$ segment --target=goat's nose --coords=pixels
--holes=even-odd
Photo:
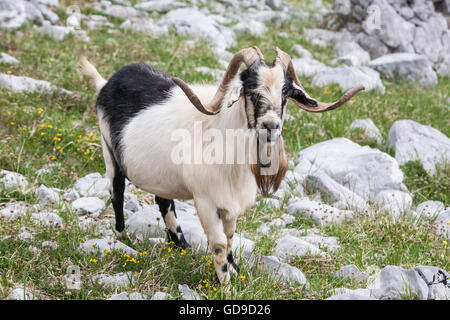
[[[280,128],[280,124],[277,122],[271,121],[267,121],[269,122],[263,122],[262,127],[264,128],[262,129],[269,130],[276,130]]]

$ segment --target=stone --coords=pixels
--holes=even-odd
[[[170,11],[175,9],[188,7],[185,3],[169,0],[157,0],[155,1],[147,1],[139,3],[135,5],[135,8],[146,11],[151,12],[158,12],[162,13]]]
[[[199,294],[189,288],[189,286],[185,284],[181,285],[178,285],[178,289],[181,295],[180,299],[183,300],[201,300],[201,298]]]
[[[323,199],[327,199],[330,203],[338,203],[337,209],[344,209],[357,210],[363,212],[369,210],[369,206],[365,200],[357,194],[346,187],[338,183],[328,175],[322,172],[307,175],[305,181],[305,187],[310,192],[319,191]]]
[[[308,242],[292,236],[287,235],[279,240],[274,250],[275,255],[282,260],[290,260],[294,257],[301,257],[306,255],[310,255],[314,256],[315,255],[323,256],[326,254],[316,246]]]
[[[84,21],[83,21],[86,26],[89,30],[100,30],[106,28],[111,28],[115,25],[109,22],[107,17],[100,15],[92,14],[94,15],[89,15],[89,17]]]
[[[129,18],[120,25],[120,29],[130,30],[136,32],[140,32],[148,34],[152,37],[157,38],[164,36],[167,36],[169,32],[169,28],[166,26],[157,24],[152,20],[148,18],[137,18],[130,20]]]
[[[29,241],[34,239],[34,237],[31,233],[27,231],[26,231],[23,227],[17,237],[19,239],[23,241]]]
[[[39,27],[35,30],[40,33],[45,34],[58,41],[62,41],[70,35],[77,37],[86,42],[91,41],[84,30],[79,30],[75,29],[71,26],[66,26],[52,25],[48,22]]]
[[[110,296],[107,300],[148,300],[148,297],[145,295],[141,293],[135,292],[129,293],[125,292],[121,292],[121,293]]]
[[[369,67],[371,67],[390,79],[397,80],[405,80],[418,83],[424,86],[434,86],[437,82],[437,76],[435,72],[432,68],[432,65],[425,56],[412,53],[395,53],[391,54],[385,55],[369,62]]]
[[[423,169],[432,175],[436,175],[436,164],[449,161],[450,157],[450,139],[445,135],[439,131],[427,125],[423,125],[411,120],[399,120],[394,122],[389,132],[388,141],[389,145],[394,149],[397,162],[402,165],[410,161],[414,161],[419,160]]]
[[[114,288],[123,288],[128,287],[132,284],[134,280],[131,272],[121,272],[113,275],[109,275],[104,273],[93,275],[91,279],[92,284],[97,283],[98,283],[107,287]]]
[[[368,296],[353,294],[343,294],[339,295],[334,295],[326,299],[327,300],[378,300],[378,299]]]
[[[418,216],[428,218],[436,218],[439,214],[445,210],[445,207],[443,203],[439,201],[426,201],[419,204],[416,209],[416,212]]]
[[[244,34],[249,34],[253,36],[260,36],[266,33],[268,31],[264,23],[253,20],[243,20],[245,21],[241,21],[234,26],[233,26],[232,30],[237,34],[243,35]]]
[[[68,201],[72,201],[76,200],[80,198],[80,195],[75,189],[71,188],[72,189],[68,189],[63,193],[62,198],[64,200]]]
[[[295,71],[298,76],[312,77],[321,72],[327,69],[327,66],[321,62],[309,57],[305,57],[301,58],[296,58],[292,59],[292,61]]]
[[[19,28],[26,22],[27,18],[25,7],[25,2],[21,0],[2,0],[0,3],[0,27],[5,29],[14,30]]]
[[[55,227],[60,226],[64,223],[63,222],[62,218],[56,213],[52,212],[39,212],[37,213],[32,213],[31,218],[33,220],[38,223]]]
[[[376,197],[375,204],[379,206],[383,210],[388,211],[391,216],[397,219],[400,215],[409,211],[412,205],[412,196],[408,193],[402,191],[396,190],[384,190],[378,193]]]
[[[359,129],[363,131],[367,137],[368,137],[374,140],[379,144],[382,144],[383,140],[383,138],[380,131],[379,130],[370,118],[366,119],[358,119],[352,122],[350,126],[349,125],[349,129]]]
[[[95,218],[99,216],[104,208],[105,208],[105,202],[102,200],[96,197],[82,197],[72,202],[72,206],[71,204],[72,209],[76,211],[81,214],[87,214]]]
[[[292,47],[291,51],[295,52],[300,58],[308,58],[313,59],[313,57],[311,53],[309,51],[299,44],[296,44]]]
[[[74,189],[78,192],[84,197],[93,197],[106,198],[110,196],[109,190],[110,186],[110,182],[108,178],[105,178],[100,175],[100,173],[91,173],[77,180],[74,185]]]
[[[340,41],[347,40],[352,40],[353,36],[348,32],[339,32],[331,31],[323,29],[313,29],[305,28],[304,33],[306,40],[313,44],[318,46],[324,48],[328,46],[332,46]]]
[[[171,300],[174,298],[171,295],[163,292],[156,292],[152,297],[150,300]]]
[[[379,192],[385,190],[398,190],[407,192],[407,188],[403,183],[404,176],[396,160],[389,155],[377,149],[370,148],[369,146],[361,146],[353,142],[346,138],[335,138],[330,140],[324,141],[304,149],[298,155],[297,160],[298,164],[294,171],[301,175],[307,172],[323,172],[340,184],[346,187],[360,196],[365,200],[374,199]]]
[[[43,241],[41,245],[42,248],[47,248],[53,250],[59,249],[58,248],[58,244],[56,242],[52,241]]]
[[[434,226],[436,227],[436,233],[445,237],[450,240],[450,208],[447,208],[446,210],[440,213],[439,213],[434,222]]]
[[[105,14],[119,18],[126,19],[138,17],[146,17],[147,13],[143,11],[138,10],[130,6],[114,5],[109,4],[111,5],[107,5],[102,8],[102,6],[94,6],[94,8],[98,8],[98,10],[103,11]]]
[[[22,175],[18,173],[6,170],[4,170],[0,169],[0,187],[3,187],[6,191],[10,191],[18,189],[19,190],[24,191],[28,186],[28,180]]]
[[[222,79],[225,73],[225,71],[220,69],[214,69],[204,66],[200,66],[202,67],[196,67],[195,70],[196,71],[201,73],[205,75],[209,75],[213,77],[216,81],[218,81]]]
[[[349,210],[341,210],[330,206],[325,204],[321,204],[315,201],[312,201],[306,198],[301,199],[294,199],[289,202],[288,212],[293,215],[300,215],[311,218],[317,225],[322,226],[333,223],[339,224],[352,217],[353,212]]]
[[[41,184],[37,191],[37,197],[38,197],[41,204],[57,204],[60,200],[60,196],[58,192],[53,189],[49,188],[42,184]]]
[[[264,272],[268,272],[275,280],[280,281],[284,283],[297,283],[305,286],[309,289],[309,284],[304,274],[297,268],[290,265],[286,263],[280,262],[277,257],[273,256],[262,256],[258,262],[257,266],[260,270]]]
[[[299,239],[307,242],[311,244],[316,246],[321,249],[325,249],[328,251],[333,252],[340,248],[339,244],[338,243],[338,239],[335,237],[329,237],[318,235],[309,235],[305,236],[301,236],[297,237]]]
[[[0,87],[2,87],[13,92],[26,93],[38,92],[47,93],[55,91],[61,94],[65,94],[71,96],[76,96],[76,94],[72,92],[62,88],[58,88],[46,81],[33,79],[28,77],[11,75],[12,74],[4,74],[0,73]]]
[[[19,64],[19,60],[3,52],[1,52],[0,55],[0,64]]]
[[[369,53],[362,48],[359,44],[353,41],[341,41],[335,44],[334,49],[335,54],[338,58],[334,60],[333,64],[345,64],[351,66],[361,66],[366,65],[370,62],[371,58]]]
[[[334,275],[334,277],[347,279],[354,280],[359,282],[363,282],[367,281],[369,277],[367,273],[363,272],[362,272],[353,264],[349,265],[347,265],[340,268]]]
[[[165,224],[157,205],[144,205],[142,210],[138,211],[133,214],[126,220],[125,224],[127,229],[129,233],[132,233],[142,239],[147,238],[161,237],[165,237]],[[182,226],[184,232],[184,226]]]
[[[12,290],[7,297],[7,300],[34,300],[36,299],[34,295],[30,292],[26,290],[23,288],[16,288]]]
[[[25,216],[29,210],[28,207],[25,202],[11,202],[13,203],[8,203],[4,208],[0,210],[0,216],[1,216],[8,219],[14,219],[16,218]]]
[[[94,254],[98,253],[101,256],[105,256],[107,251],[111,251],[116,250],[121,253],[125,253],[129,255],[137,255],[138,252],[130,247],[119,241],[111,238],[101,238],[99,239],[91,239],[84,242],[80,247],[80,251],[90,254]]]
[[[440,268],[432,266],[416,266],[414,269],[425,282],[428,286],[429,289],[428,294],[428,300],[450,300],[450,287],[448,284],[449,274],[444,270]]]
[[[347,16],[351,13],[352,5],[350,0],[335,0],[333,4],[333,11],[340,15]]]
[[[368,287],[371,291],[373,296],[378,299],[389,300],[398,300],[403,298],[425,300],[428,298],[428,286],[415,270],[406,270],[396,266],[385,266],[379,273],[375,278],[375,279]]]
[[[374,90],[380,94],[384,94],[385,88],[381,80],[378,72],[368,67],[362,66],[358,67],[343,65],[335,68],[327,68],[315,75],[312,80],[312,85],[322,87],[330,86],[333,84],[337,84],[344,91],[348,90],[354,87],[362,85],[365,89],[364,91]]]

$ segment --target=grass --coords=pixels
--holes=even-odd
[[[211,258],[189,250],[183,253],[175,250],[168,244],[156,245],[132,237],[133,247],[141,254],[133,261],[117,252],[109,253],[104,257],[79,253],[78,248],[83,241],[97,237],[104,231],[98,226],[82,230],[75,213],[60,204],[56,209],[65,222],[60,228],[36,225],[30,217],[12,220],[0,219],[0,238],[12,236],[0,242],[0,298],[5,297],[13,286],[22,285],[32,289],[43,299],[104,299],[116,291],[88,281],[94,274],[131,271],[136,279],[127,291],[138,291],[150,296],[156,291],[165,291],[178,298],[178,284],[186,283],[206,299],[321,299],[329,296],[328,290],[343,286],[351,288],[365,287],[365,283],[337,279],[332,276],[341,266],[352,263],[371,275],[384,266],[392,264],[408,268],[421,264],[434,265],[449,269],[447,241],[435,235],[430,220],[415,224],[407,215],[394,222],[386,213],[381,212],[375,217],[359,216],[342,225],[333,225],[319,228],[322,233],[339,239],[340,249],[325,258],[305,257],[291,262],[304,272],[310,284],[309,289],[293,284],[287,285],[273,280],[265,274],[241,261],[242,276],[233,276],[231,289],[227,290],[216,283]],[[149,35],[123,31],[119,35],[102,32],[90,32],[91,43],[85,43],[73,37],[59,42],[35,32],[29,25],[16,32],[2,32],[0,50],[20,59],[20,65],[0,65],[0,72],[46,80],[57,86],[80,93],[78,98],[53,94],[27,94],[13,93],[0,88],[0,168],[18,172],[27,177],[32,187],[24,192],[0,190],[0,204],[21,200],[31,204],[37,203],[34,189],[42,183],[49,187],[68,188],[79,178],[88,173],[105,171],[99,141],[99,131],[94,112],[95,94],[77,71],[77,55],[84,52],[104,76],[108,77],[125,64],[144,61],[190,82],[212,82],[213,78],[195,71],[198,66],[218,68],[218,61],[205,42],[196,41],[194,49],[187,46],[186,39],[172,32],[166,37],[157,39]],[[386,93],[382,97],[373,92],[359,94],[347,106],[327,114],[309,114],[290,104],[287,110],[295,119],[286,123],[283,133],[289,158],[294,159],[299,151],[316,143],[336,137],[345,136],[362,145],[368,145],[394,155],[386,143],[379,144],[357,130],[349,131],[348,126],[357,118],[372,118],[385,139],[393,122],[400,119],[409,119],[431,126],[450,136],[447,98],[450,91],[450,79],[441,77],[434,88],[425,88],[409,83],[389,83],[385,81]],[[268,60],[273,59],[275,45],[291,54],[292,45],[299,43],[312,52],[317,59],[327,63],[332,58],[332,49],[315,47],[302,37],[304,28],[316,26],[312,21],[288,21],[280,27],[268,26],[269,30],[263,37],[240,36],[231,51],[258,44]],[[405,176],[405,183],[414,196],[414,205],[426,200],[438,200],[449,206],[449,166],[441,165],[434,177],[429,177],[416,162],[401,166]],[[237,232],[251,234],[263,223],[279,217],[286,211],[286,203],[279,209],[272,209],[259,203],[239,218]],[[311,95],[323,101],[335,100],[343,94],[337,86],[324,88],[312,87],[310,79],[303,78],[302,83]],[[67,290],[64,285],[64,276],[68,267],[74,264],[81,268],[83,283],[81,290]],[[275,228],[266,236],[256,239],[256,254],[269,255],[275,244],[279,230]],[[311,220],[297,217],[292,227],[306,229],[315,227]],[[33,232],[35,239],[27,243],[16,238],[23,227]],[[50,239],[59,245],[55,250],[41,248],[41,243]],[[109,226],[112,210],[109,206],[101,220]],[[30,244],[42,250],[39,256],[29,251]],[[97,13],[92,8],[82,8],[83,13]],[[122,19],[109,18],[110,22],[119,25]],[[279,37],[280,30],[288,33],[289,38]],[[295,5],[303,5],[303,1],[289,1]],[[51,170],[46,173],[40,172],[43,167]],[[63,18],[65,13],[60,9],[58,13]]]

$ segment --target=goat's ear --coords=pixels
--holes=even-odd
[[[227,91],[224,97],[223,105],[227,107],[227,108],[231,107],[234,103],[238,101],[243,94],[243,87],[242,82],[238,74],[231,82],[230,82],[228,86]]]
[[[292,87],[290,89],[288,93],[288,98],[292,99],[301,104],[308,107],[317,107],[317,101],[309,96],[301,87],[294,83],[292,83]]]

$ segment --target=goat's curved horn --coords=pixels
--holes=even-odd
[[[293,80],[296,85],[303,91],[304,95],[304,100],[308,102],[309,106],[306,105],[296,99],[290,97],[293,102],[302,109],[311,112],[316,113],[323,112],[335,109],[342,105],[352,98],[358,92],[365,89],[364,86],[359,86],[352,88],[345,93],[338,101],[330,103],[321,102],[317,100],[311,98],[306,92],[302,86],[295,72],[290,56],[286,53],[277,47],[276,50],[276,61],[279,62],[283,65],[286,72]]]
[[[230,62],[225,73],[217,91],[213,99],[207,104],[204,106],[198,97],[186,83],[181,79],[173,76],[172,79],[183,91],[194,106],[201,112],[208,115],[214,115],[220,112],[220,108],[227,89],[228,85],[238,72],[241,65],[243,62],[248,67],[256,61],[264,58],[259,48],[255,46],[249,48],[243,49],[236,53]]]

